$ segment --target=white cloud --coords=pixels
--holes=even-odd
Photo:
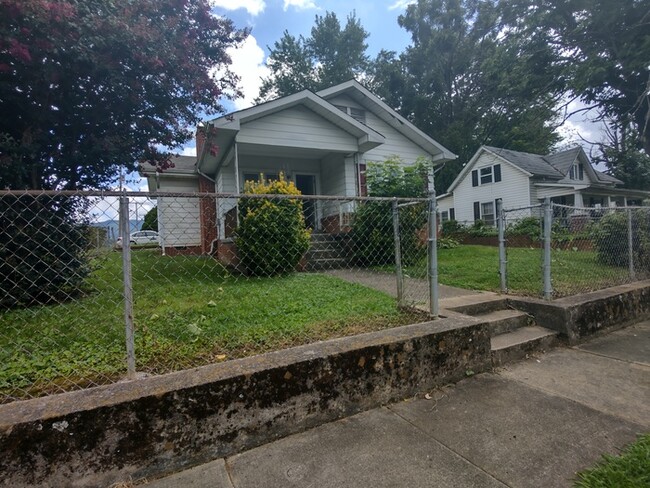
[[[398,10],[396,9],[403,10],[410,5],[416,3],[416,0],[397,0],[395,3],[388,7],[388,10]]]
[[[313,0],[284,0],[284,11],[287,11],[289,7],[293,7],[297,10],[317,9],[318,8]]]
[[[197,156],[197,151],[195,146],[193,147],[184,147],[180,153],[180,155],[185,156]]]
[[[233,10],[244,9],[251,15],[256,16],[263,12],[266,5],[264,0],[210,0],[210,5],[214,7],[220,7],[231,11]]]
[[[230,69],[240,77],[240,83],[244,96],[234,101],[235,109],[240,110],[252,106],[259,93],[262,78],[269,76],[269,71],[264,63],[265,53],[263,49],[258,45],[254,36],[249,35],[244,42],[239,47],[229,49],[228,53],[232,60]]]

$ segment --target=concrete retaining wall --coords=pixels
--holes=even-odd
[[[534,316],[537,323],[544,327],[559,331],[571,345],[577,343],[584,338],[608,329],[622,326],[650,315],[650,281],[643,281],[630,284],[609,288],[605,290],[563,298],[549,302],[529,298],[521,299],[514,297],[508,297],[508,303],[515,308],[529,313]]]
[[[115,481],[161,475],[235,453],[320,424],[410,396],[462,378],[468,370],[482,372],[490,368],[490,340],[487,325],[470,318],[456,317],[438,321],[334,340],[181,372],[0,406],[0,484],[4,486],[75,487],[106,486]]]

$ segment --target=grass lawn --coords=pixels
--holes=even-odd
[[[382,293],[329,276],[317,274],[298,273],[283,277],[246,279],[230,276],[214,259],[186,256],[162,257],[152,250],[138,250],[132,254],[137,371],[156,373],[171,371],[209,362],[245,356],[307,342],[395,326],[413,322],[414,316],[398,311],[392,298]],[[121,252],[111,252],[97,259],[87,296],[64,304],[3,312],[0,317],[0,400],[84,386],[113,380],[125,373],[124,319],[123,314]]]
[[[463,245],[452,249],[439,249],[438,254],[439,282],[446,285],[478,290],[498,291],[500,287],[498,248],[493,246]],[[595,252],[552,250],[552,281],[555,294],[561,296],[600,289],[627,282],[629,278],[627,269],[597,264]],[[529,295],[540,295],[543,289],[542,274],[542,250],[526,248],[507,248],[508,270],[508,287],[511,292]],[[417,265],[408,267],[407,274],[415,278],[426,278],[426,258]]]
[[[578,473],[575,488],[641,488],[650,487],[650,433],[639,437],[637,441],[623,450],[619,456],[613,456],[605,455],[601,461],[593,468]]]

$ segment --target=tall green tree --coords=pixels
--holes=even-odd
[[[561,87],[554,82],[554,69],[552,53],[540,38],[535,46],[521,37],[504,35],[503,19],[496,0],[420,0],[408,7],[398,21],[411,35],[412,43],[401,55],[381,51],[373,68],[373,89],[387,100],[412,122],[458,155],[458,161],[449,164],[437,175],[436,184],[438,191],[444,191],[481,144],[488,144],[530,152],[547,153],[557,141],[555,106],[561,94]]]
[[[235,29],[230,20],[212,15],[208,0],[56,0],[0,0],[0,173],[0,188],[73,189],[102,187],[111,182],[123,166],[134,171],[139,160],[147,160],[163,169],[168,165],[168,152],[157,148],[175,148],[189,140],[192,134],[185,128],[196,125],[202,112],[212,113],[222,111],[219,99],[229,93],[237,94],[237,78],[228,68],[230,61],[226,50],[244,39],[248,32]]]
[[[275,42],[273,47],[268,47],[270,52],[267,63],[271,73],[262,83],[258,102],[289,95],[304,89],[316,91],[362,75],[368,69],[369,59],[366,54],[367,46],[365,41],[369,34],[362,26],[355,13],[348,15],[345,26],[341,28],[341,24],[335,13],[329,11],[323,16],[316,15],[314,25],[308,38],[294,36],[285,31],[281,39]]]
[[[553,51],[558,66],[562,68],[561,76],[570,94],[596,110],[601,120],[614,125],[626,141],[624,149],[619,146],[622,164],[629,160],[630,150],[641,151],[650,154],[650,0],[641,0],[503,0],[505,14],[513,31],[517,31],[532,42],[538,39],[544,39]],[[613,171],[617,165],[615,155],[610,153],[607,157]],[[605,144],[616,151],[617,144],[611,145]]]

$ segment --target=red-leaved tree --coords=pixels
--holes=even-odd
[[[229,70],[230,60],[227,49],[240,43],[247,35],[247,30],[237,30],[230,20],[212,14],[207,0],[0,0],[0,166],[0,188],[61,189],[101,188],[113,180],[121,165],[133,171],[139,161],[146,160],[164,170],[170,154],[157,148],[176,148],[192,137],[186,128],[195,126],[203,113],[214,114],[223,110],[219,100],[237,95],[237,77]]]

